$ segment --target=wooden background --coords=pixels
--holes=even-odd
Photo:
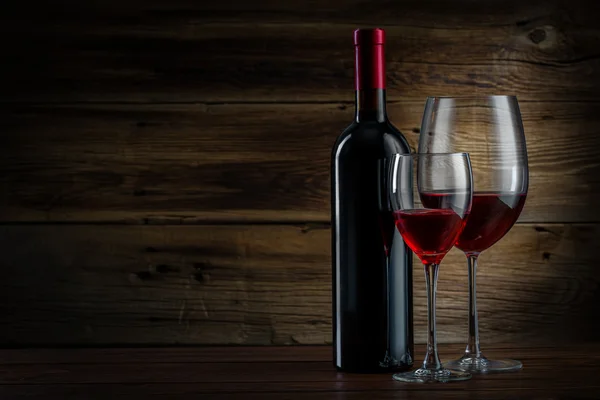
[[[530,194],[518,225],[498,244],[482,256],[478,282],[482,343],[593,341],[599,337],[600,268],[596,256],[600,240],[600,14],[583,1],[476,1],[384,0],[258,1],[126,0],[33,2],[10,0],[3,4],[0,32],[0,346],[231,344],[321,344],[331,342],[331,302],[329,231],[329,158],[334,139],[353,117],[353,28],[379,26],[387,30],[388,99],[390,117],[415,147],[424,99],[426,95],[517,94],[520,100],[530,155]],[[467,276],[463,256],[454,250],[443,263],[439,283],[438,329],[440,342],[465,342]],[[425,302],[421,266],[415,265],[415,321],[417,342],[424,342]]]

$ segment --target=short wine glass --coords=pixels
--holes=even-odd
[[[423,383],[459,381],[470,379],[471,375],[466,372],[446,369],[442,365],[437,352],[435,311],[436,303],[436,289],[439,265],[446,254],[453,246],[461,232],[472,202],[472,174],[468,153],[459,154],[393,155],[389,163],[389,177],[388,181],[391,205],[396,225],[405,242],[424,264],[427,296],[427,333],[427,350],[422,367],[413,371],[395,374],[393,378],[398,381]]]
[[[470,153],[473,171],[473,205],[464,230],[455,245],[465,253],[468,262],[469,302],[468,343],[464,354],[460,359],[448,362],[446,366],[474,373],[502,372],[519,370],[523,366],[520,361],[510,359],[494,360],[487,359],[480,351],[477,307],[476,302],[476,273],[478,256],[502,238],[511,228],[519,216],[524,205],[528,188],[528,165],[525,138],[517,99],[513,96],[482,96],[461,98],[443,97],[431,97],[427,99],[421,130],[419,153],[432,153],[462,151]]]

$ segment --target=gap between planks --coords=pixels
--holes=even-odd
[[[256,220],[214,219],[188,222],[184,221],[174,222],[163,222],[164,220],[159,218],[156,222],[151,219],[146,220],[126,221],[111,220],[103,221],[94,220],[88,221],[0,221],[0,226],[74,226],[138,226],[142,225],[151,226],[304,226],[306,230],[317,229],[330,229],[331,223],[329,222],[316,220],[312,221],[300,220],[288,220],[274,221]],[[570,225],[585,226],[599,225],[600,221],[591,221],[577,222],[569,221],[535,222],[529,221],[527,222],[516,222],[515,225],[524,226],[537,226],[541,225],[548,226]]]
[[[103,106],[107,105],[124,106],[189,106],[206,106],[265,105],[338,105],[343,104],[352,105],[356,102],[346,99],[338,100],[309,101],[297,100],[275,100],[253,101],[94,101],[62,101],[54,102],[48,101],[44,102],[36,101],[0,101],[0,106],[55,106],[59,107],[68,106]],[[530,104],[534,103],[541,104],[565,103],[584,104],[600,104],[600,100],[596,101],[582,100],[559,99],[553,100],[536,100],[524,99],[519,101],[520,104]],[[387,99],[387,105],[396,104],[424,102],[427,96],[419,97],[406,97],[402,99]],[[351,94],[352,90],[347,91]],[[465,97],[460,95],[456,97]],[[339,131],[343,130],[342,126]]]

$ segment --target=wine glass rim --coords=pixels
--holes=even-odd
[[[451,96],[447,96],[443,95],[445,96],[428,96],[427,99],[443,99],[466,100],[478,100],[482,99],[503,98],[508,98],[515,99],[518,97],[515,95],[479,95]]]
[[[469,157],[469,153],[467,152],[447,152],[445,153],[412,153],[408,154],[404,153],[398,153],[392,154],[392,157],[398,156],[399,157],[413,158],[422,157],[434,157],[438,156],[453,157]]]

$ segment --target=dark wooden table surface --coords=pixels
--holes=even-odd
[[[152,348],[64,349],[22,349],[0,350],[1,375],[0,398],[89,399],[144,399],[149,398],[182,399],[198,398],[205,399],[296,399],[300,398],[321,399],[430,399],[579,398],[591,399],[600,398],[600,345],[578,344],[568,348],[499,346],[487,349],[488,356],[511,356],[522,360],[525,367],[521,372],[478,376],[468,382],[434,385],[406,384],[393,381],[389,374],[350,374],[337,372],[332,368],[330,347],[248,347]],[[461,353],[462,345],[443,345],[440,350],[444,359]],[[423,345],[416,348],[418,355],[423,353]]]

